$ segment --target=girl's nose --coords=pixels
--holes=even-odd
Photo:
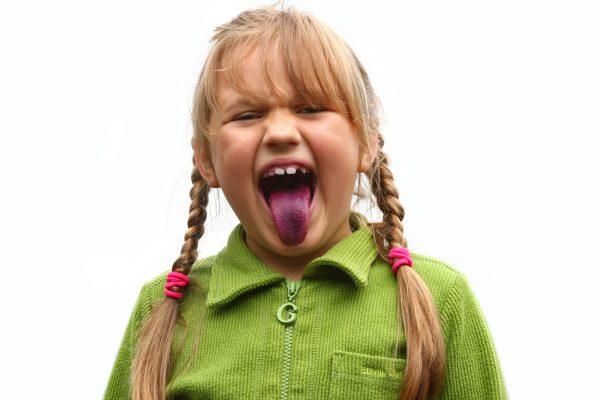
[[[264,143],[271,147],[287,146],[292,145],[296,145],[300,142],[301,137],[296,124],[296,120],[292,112],[288,110],[275,110],[269,114],[265,121],[265,130],[263,140]]]

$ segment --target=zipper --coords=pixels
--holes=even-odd
[[[289,381],[291,370],[291,359],[293,328],[297,318],[298,308],[295,302],[300,286],[300,282],[286,279],[287,295],[287,302],[280,305],[277,311],[277,320],[284,325],[284,342],[283,363],[281,387],[280,400],[288,400]]]

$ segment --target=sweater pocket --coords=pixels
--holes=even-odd
[[[399,396],[405,364],[405,359],[400,359],[339,351],[333,353],[332,366],[332,373],[329,391],[329,399],[357,399],[380,400],[396,400]]]

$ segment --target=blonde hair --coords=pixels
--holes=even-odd
[[[406,247],[402,224],[404,210],[400,203],[387,156],[382,149],[384,141],[379,129],[379,103],[363,67],[353,52],[341,38],[314,17],[291,9],[280,10],[273,7],[245,11],[228,23],[218,27],[212,39],[213,45],[200,75],[194,98],[192,114],[194,130],[192,146],[206,146],[210,136],[208,126],[211,115],[219,110],[215,91],[218,73],[238,90],[252,96],[245,87],[239,63],[233,62],[257,49],[262,58],[263,68],[268,85],[277,96],[279,91],[270,75],[267,64],[275,49],[281,57],[291,85],[307,104],[322,106],[344,114],[359,133],[362,150],[374,155],[374,160],[367,174],[371,191],[383,216],[382,222],[372,223],[371,227],[379,253],[385,260],[390,247]],[[403,326],[407,344],[407,363],[400,395],[401,400],[434,398],[440,391],[444,380],[445,350],[441,326],[435,305],[426,284],[412,268],[403,267],[398,269],[398,337]],[[177,322],[179,302],[171,298],[165,298],[153,311],[144,325],[137,345],[132,378],[133,400],[164,400],[170,372],[170,362],[174,328]],[[172,270],[188,274],[197,256],[197,244],[204,231],[209,187],[194,167],[192,174],[191,206],[184,244]]]

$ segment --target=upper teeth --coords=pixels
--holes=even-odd
[[[308,169],[294,165],[290,165],[292,166],[282,167],[275,167],[270,169],[265,173],[263,177],[274,176],[272,175],[296,174],[299,169],[302,173],[307,173]]]

